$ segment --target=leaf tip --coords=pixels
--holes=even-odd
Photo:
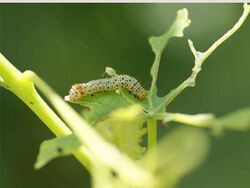
[[[116,71],[112,68],[110,67],[106,67],[105,72],[106,73],[110,76],[112,77],[117,76],[117,75]]]
[[[180,8],[177,12],[177,19],[181,19],[186,20],[187,24],[190,24],[191,22],[191,21],[188,17],[188,10],[185,8],[181,9]]]
[[[36,162],[33,167],[35,170],[39,170],[44,166],[41,162],[37,161]]]
[[[185,8],[179,10],[178,9],[177,14],[174,25],[173,24],[171,29],[173,30],[174,36],[179,37],[183,37],[184,35],[184,29],[190,25],[191,24],[191,20],[188,17],[188,10]]]

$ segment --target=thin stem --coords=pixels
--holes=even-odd
[[[181,92],[189,86],[190,86],[189,81],[190,78],[188,78],[188,79],[184,81],[176,88],[171,91],[170,92],[170,93],[165,96],[164,101],[157,109],[157,110],[161,108],[162,108],[163,105],[168,106]]]
[[[230,37],[239,29],[244,22],[248,16],[250,12],[250,5],[249,5],[246,3],[245,2],[243,6],[244,10],[242,15],[234,26],[226,33],[219,39],[215,42],[213,44],[205,53],[206,53],[206,57],[207,57],[219,46]]]
[[[178,122],[184,124],[195,126],[195,127],[210,128],[212,127],[214,122],[216,119],[214,115],[210,113],[204,114],[199,114],[193,115],[177,113],[167,113],[167,114],[164,119],[163,119],[166,123],[171,121]]]
[[[149,170],[154,171],[156,168],[157,150],[157,121],[158,120],[150,118],[152,119],[148,119],[147,123],[148,127],[148,152],[149,156],[148,161],[148,166]]]
[[[231,36],[240,28],[248,16],[250,12],[250,6],[246,2],[243,7],[244,7],[244,10],[242,15],[234,26],[221,37],[216,41],[204,52],[200,52],[195,50],[192,40],[188,40],[189,45],[192,52],[195,58],[195,64],[192,70],[192,73],[190,77],[189,77],[183,82],[175,89],[170,92],[169,94],[164,97],[164,102],[159,105],[156,110],[156,111],[164,106],[168,106],[182,91],[188,87],[194,87],[195,85],[196,78],[201,70],[202,66],[202,65],[206,59],[210,56],[213,51],[217,48]]]
[[[150,95],[152,95],[152,93],[156,86],[157,76],[152,76],[154,75],[158,75],[158,72],[161,59],[161,55],[164,48],[163,46],[162,49],[159,50],[160,52],[156,54],[153,65],[155,67],[152,67],[151,73],[152,77],[152,81],[150,89]]]

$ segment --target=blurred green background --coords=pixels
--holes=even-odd
[[[193,63],[193,58],[187,43],[188,37],[192,39],[197,49],[201,51],[205,50],[234,24],[242,13],[242,4],[0,4],[0,50],[14,65],[22,71],[29,69],[34,71],[52,86],[61,96],[65,96],[73,82],[83,82],[101,77],[107,65],[116,69],[118,73],[133,75],[140,80],[143,86],[149,89],[150,81],[149,71],[154,57],[148,44],[148,36],[161,34],[168,28],[175,17],[178,9],[186,7],[189,11],[192,24],[185,32],[185,37],[171,40],[164,55],[160,69],[158,89],[161,96],[175,87],[189,76]],[[52,134],[44,124],[15,96],[9,92],[0,88],[1,100],[0,108],[1,148],[1,188],[70,188],[90,187],[90,176],[73,157],[62,158],[55,160],[40,171],[35,171],[33,167],[40,144],[43,140],[53,138]],[[185,91],[172,104],[168,110],[174,112],[181,112],[190,114],[212,112],[219,116],[242,107],[250,106],[250,52],[250,17],[241,29],[215,52],[205,63],[203,70],[198,78],[196,87]],[[250,188],[250,133],[226,132],[223,138],[215,138],[211,136],[211,152],[203,166],[188,176],[179,184],[178,188],[233,188],[237,187],[244,188]],[[159,137],[167,133],[168,129],[159,128]]]

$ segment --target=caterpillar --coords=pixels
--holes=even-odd
[[[147,91],[143,88],[137,79],[128,75],[118,75],[111,78],[108,78],[93,80],[86,83],[77,83],[73,85],[69,92],[69,95],[65,97],[65,100],[70,102],[74,102],[86,96],[92,96],[97,93],[104,92],[110,92],[115,91],[121,89],[126,89],[128,90],[140,99],[144,99],[147,95]]]

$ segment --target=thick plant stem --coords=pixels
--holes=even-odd
[[[122,180],[133,186],[137,187],[142,184],[138,179],[144,180],[145,184],[149,185],[153,184],[153,178],[150,173],[140,166],[135,164],[133,160],[128,157],[120,152],[110,143],[105,141],[104,138],[99,135],[92,126],[89,125],[79,114],[58,95],[56,93],[49,85],[40,78],[32,71],[26,71],[23,73],[27,79],[28,78],[33,81],[38,88],[48,99],[55,108],[58,113],[71,129],[72,131],[79,140],[86,148],[91,154],[91,164],[96,165],[96,161],[100,162],[103,165],[117,172]]]
[[[153,176],[146,170],[142,167],[134,163],[134,161],[125,155],[118,151],[116,147],[106,141],[75,111],[41,79],[36,74],[31,71],[26,71],[22,73],[17,69],[0,53],[0,86],[1,86],[9,90],[15,94],[31,108],[37,115],[48,127],[51,130],[57,135],[61,136],[71,134],[71,130],[72,130],[82,144],[82,146],[74,154],[77,158],[86,168],[92,172],[92,165],[97,159],[105,166],[110,169],[112,169],[118,174],[122,181],[126,182],[133,187],[140,187],[142,179],[146,185],[152,185],[154,181]],[[61,116],[64,121],[61,120],[57,115],[43,100],[35,90],[34,83],[43,93],[47,97],[57,110],[57,111]],[[66,124],[72,129],[70,130],[66,125]]]
[[[148,131],[148,156],[149,154],[148,163],[148,168],[150,171],[154,171],[156,168],[157,149],[157,120],[155,119],[149,119],[147,123]]]
[[[36,91],[34,85],[32,81],[24,77],[24,75],[17,69],[0,53],[0,69],[1,81],[0,86],[1,86],[9,90],[19,97],[47,126],[56,136],[63,136],[71,134],[71,131],[59,117],[55,113],[44,101]],[[75,157],[84,165],[86,169],[91,170],[91,166],[90,161],[91,157],[90,153],[86,148],[82,147],[74,153]]]

